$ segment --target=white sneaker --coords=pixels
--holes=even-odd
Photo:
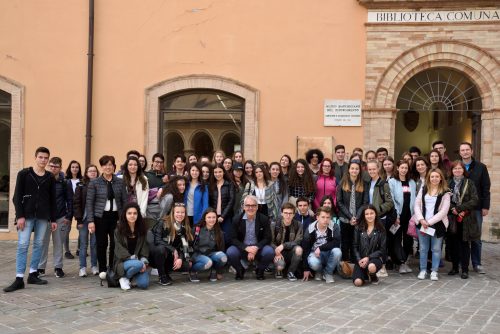
[[[92,274],[95,276],[99,274],[99,271],[97,267],[96,266],[92,266],[91,269]]]
[[[388,274],[386,270],[385,265],[383,265],[381,269],[378,271],[376,275],[380,278],[381,277],[388,277]]]
[[[156,268],[152,268],[150,274],[153,276],[159,276],[158,271],[158,269]]]
[[[334,280],[333,275],[329,274],[325,274],[324,277],[326,283],[334,283]]]
[[[408,263],[403,264],[405,265],[406,273],[412,273],[413,270],[411,268],[408,264]]]
[[[432,271],[430,277],[431,280],[434,281],[438,281],[438,273],[436,271]]]
[[[102,272],[100,273],[99,274],[99,278],[102,280],[106,280],[107,275],[106,272]]]
[[[417,277],[420,280],[424,280],[426,278],[427,272],[424,270],[420,271],[420,272]]]
[[[122,290],[130,290],[131,288],[129,279],[125,277],[123,277],[119,279],[120,286]]]
[[[79,277],[85,277],[87,276],[86,269],[87,268],[84,267],[80,268],[79,273]]]

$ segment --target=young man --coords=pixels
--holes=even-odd
[[[382,165],[384,160],[388,155],[388,150],[384,147],[380,147],[376,150],[376,154],[377,160],[382,167]]]
[[[343,176],[347,170],[347,165],[348,165],[345,161],[345,146],[343,145],[336,145],[334,149],[335,151],[335,156],[336,160],[333,165],[337,184],[339,184]]]
[[[307,229],[310,223],[314,221],[314,217],[309,213],[311,212],[309,208],[309,200],[304,197],[299,197],[296,202],[297,206],[297,211],[295,215],[294,219],[300,222],[302,227],[303,231],[307,231]]]
[[[294,219],[295,207],[293,204],[287,202],[283,204],[281,211],[281,221],[276,224],[273,242],[273,246],[275,249],[275,254],[274,261],[276,269],[276,278],[283,278],[282,271],[288,268],[288,272],[287,277],[289,281],[297,281],[295,274],[302,259],[302,255],[303,253],[301,245],[303,235],[303,231],[301,223]]]
[[[258,259],[258,264],[256,272],[256,276],[258,280],[264,280],[264,271],[272,261],[275,253],[273,249],[270,245],[272,236],[269,219],[267,216],[257,212],[258,206],[258,201],[255,196],[250,195],[245,198],[243,206],[244,212],[234,218],[232,228],[232,246],[229,247],[226,252],[229,264],[236,269],[236,273],[235,280],[241,280],[244,278],[245,270],[241,262],[242,259],[251,262]]]
[[[477,209],[473,211],[473,213],[479,225],[481,232],[482,227],[483,217],[488,215],[490,206],[490,189],[491,183],[488,171],[486,165],[474,159],[473,154],[472,145],[467,142],[462,142],[459,147],[459,153],[469,175],[469,178],[473,181],[477,191],[479,199]],[[482,274],[486,274],[481,262],[481,257],[482,243],[481,238],[479,240],[471,242],[471,260],[474,271]]]
[[[56,217],[57,229],[51,232],[49,229],[46,230],[42,254],[38,268],[38,273],[40,277],[44,276],[48,257],[48,251],[51,237],[52,235],[53,249],[54,271],[56,277],[61,278],[65,276],[63,269],[63,245],[64,237],[69,224],[71,224],[72,216],[68,209],[69,207],[69,198],[73,197],[68,192],[72,191],[65,180],[63,171],[61,173],[62,161],[60,157],[52,157],[49,162],[49,169],[55,179],[56,203]]]
[[[34,233],[32,254],[28,279],[28,284],[44,285],[48,282],[39,278],[37,272],[38,266],[42,252],[44,235],[45,236],[46,229],[56,230],[57,226],[55,222],[56,210],[55,181],[51,173],[47,172],[45,169],[49,159],[50,153],[48,149],[44,147],[39,147],[35,153],[35,163],[33,167],[23,169],[18,173],[13,200],[15,208],[16,223],[18,232],[18,242],[16,256],[16,280],[8,287],[4,288],[4,292],[10,292],[24,288],[24,274],[26,269],[27,259],[31,233]]]
[[[309,225],[308,229],[304,231],[303,251],[304,276],[303,280],[306,281],[311,277],[311,268],[315,273],[315,280],[321,280],[322,278],[328,283],[334,283],[333,272],[338,265],[342,256],[340,248],[341,237],[340,234],[340,225],[331,222],[331,209],[328,207],[320,207],[317,211],[317,222]]]
[[[411,146],[408,150],[414,162],[417,157],[421,156],[421,150],[417,147],[415,146]]]
[[[451,162],[449,158],[446,154],[446,148],[443,141],[441,140],[437,140],[439,141],[435,141],[432,145],[432,149],[433,149],[437,150],[440,154],[443,162],[443,164],[446,169],[446,171],[451,172]]]

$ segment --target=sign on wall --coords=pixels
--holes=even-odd
[[[324,105],[324,126],[361,126],[361,100],[325,100]]]
[[[477,21],[492,22],[500,22],[500,9],[468,10],[438,11],[369,11],[367,23],[429,23],[452,22],[473,22]]]

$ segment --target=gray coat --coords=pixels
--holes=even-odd
[[[95,217],[102,218],[104,210],[108,197],[106,180],[102,176],[95,179],[91,180],[88,186],[86,202],[87,222],[94,222]],[[123,182],[123,180],[113,175],[111,181],[118,212],[120,213],[127,200],[127,196]]]

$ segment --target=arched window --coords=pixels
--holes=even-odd
[[[166,138],[165,142],[160,143],[160,148],[167,158],[167,163],[172,163],[168,159],[176,154],[185,154],[194,153],[199,156],[206,155],[210,157],[215,150],[223,149],[227,156],[241,147],[241,143],[245,106],[245,99],[224,91],[204,89],[189,89],[162,96],[160,100],[160,131],[164,134],[161,138]],[[180,146],[172,142],[165,134],[173,131],[180,133],[184,139],[184,144],[181,151]],[[229,141],[221,140],[221,136],[228,133],[234,134]],[[224,147],[217,147],[219,144]]]
[[[10,160],[11,132],[11,95],[1,90],[0,91],[0,228],[8,228],[9,193]]]

